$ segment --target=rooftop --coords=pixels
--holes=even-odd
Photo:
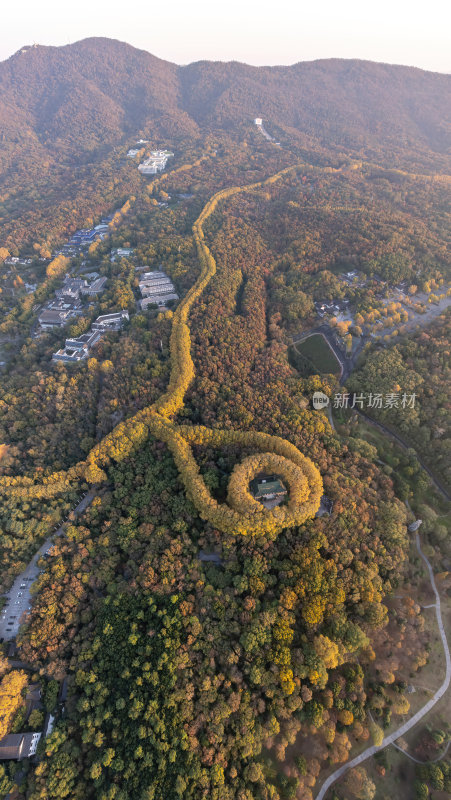
[[[163,306],[170,301],[179,299],[177,293],[170,292],[165,294],[153,294],[149,296],[144,297],[140,302],[141,309],[144,310],[148,306],[153,304],[159,306]]]
[[[251,489],[256,500],[257,499],[265,498],[269,496],[278,496],[287,494],[287,490],[281,481],[277,476],[269,476],[264,478],[256,478],[251,483]]]
[[[4,737],[0,740],[0,760],[18,760],[29,757],[35,754],[38,743],[43,733],[40,732],[25,733],[11,734]]]
[[[38,319],[41,324],[65,324],[65,320],[67,316],[67,311],[62,310],[50,309],[44,309],[40,314]]]

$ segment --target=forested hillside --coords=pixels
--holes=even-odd
[[[414,448],[449,481],[449,381],[451,270],[449,251],[448,77],[400,67],[335,60],[271,68],[205,62],[179,67],[118,42],[94,38],[63,48],[28,47],[0,65],[1,247],[38,254],[25,269],[37,286],[27,290],[20,266],[0,251],[0,344],[5,355],[0,387],[0,556],[1,576],[0,717],[7,732],[33,731],[22,688],[28,678],[41,687],[43,710],[54,714],[54,730],[40,740],[37,763],[9,761],[0,770],[0,799],[13,789],[20,800],[313,800],[326,776],[373,742],[378,744],[429,698],[442,670],[427,576],[422,570],[407,526],[414,514],[425,519],[420,533],[446,601],[449,507],[435,492]],[[371,439],[354,409],[333,406],[344,387],[366,394],[397,395],[399,404],[379,417],[409,439],[410,450],[398,452],[379,432]],[[37,326],[42,306],[60,290],[67,269],[70,284],[93,273],[106,281],[99,294],[81,295],[77,315],[50,330]],[[78,225],[91,225],[122,206],[104,239],[58,260],[49,257]],[[96,317],[127,311],[119,328],[106,329],[80,360],[51,360],[69,336],[75,348]],[[149,179],[125,153],[140,138],[175,151],[163,173]],[[373,781],[360,769],[334,795],[342,800],[379,797]],[[260,504],[251,485],[271,476],[286,483],[278,506]],[[166,305],[144,304],[143,276],[176,289]],[[26,565],[43,542],[48,548],[32,579],[29,607],[24,602]],[[318,390],[330,397],[331,418],[311,405]],[[281,146],[267,140],[252,119],[259,114]],[[404,408],[400,398],[415,391],[418,403]],[[385,798],[385,767],[376,774]],[[86,506],[75,514],[81,494]]]
[[[205,125],[235,130],[248,123],[258,113],[269,122],[313,138],[326,145],[335,145],[344,148],[386,149],[390,143],[405,148],[418,146],[445,154],[449,145],[449,116],[451,84],[449,77],[411,68],[337,59],[300,63],[287,67],[252,67],[241,63],[199,62],[181,68],[116,40],[89,39],[61,48],[34,46],[20,51],[0,65],[0,80],[2,103],[0,119],[3,141],[26,142],[29,137],[45,145],[90,148],[115,139],[151,124],[154,133],[191,135]]]
[[[43,209],[58,221],[63,206],[66,210],[65,226],[71,230],[105,208],[101,201],[137,179],[123,159],[127,148],[139,135],[184,150],[212,136],[215,147],[221,146],[222,135],[252,140],[257,133],[251,128],[254,116],[262,116],[273,134],[301,156],[339,164],[350,155],[430,172],[435,169],[449,174],[451,83],[449,76],[425,72],[417,69],[358,61],[327,60],[282,67],[253,67],[238,63],[200,62],[181,67],[117,41],[93,38],[60,48],[39,46],[25,47],[0,65],[0,223],[3,231],[0,243],[11,251],[40,241],[47,234],[41,214]],[[55,223],[55,238],[62,235],[62,224]]]

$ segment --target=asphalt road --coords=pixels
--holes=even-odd
[[[31,607],[31,597],[30,588],[40,573],[38,562],[41,557],[45,556],[52,547],[54,538],[63,535],[63,527],[59,526],[53,533],[51,537],[47,538],[33,557],[24,571],[15,579],[14,583],[6,595],[7,603],[0,612],[0,640],[10,641],[16,637],[20,626]],[[83,512],[93,500],[95,493],[91,490],[81,500],[77,506],[73,509],[74,513],[79,514]]]
[[[327,778],[316,796],[315,800],[322,800],[331,786],[349,770],[359,765],[366,760],[395,742],[399,738],[405,734],[419,722],[437,703],[449,688],[451,680],[451,658],[442,618],[440,597],[436,586],[431,564],[421,549],[419,534],[416,532],[416,543],[419,554],[427,566],[436,601],[434,605],[436,613],[437,623],[444,650],[446,662],[446,669],[444,681],[428,702],[414,715],[396,730],[385,738],[380,746],[371,746],[353,759],[337,769]]]

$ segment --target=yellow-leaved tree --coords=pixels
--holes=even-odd
[[[0,739],[7,734],[16,713],[19,708],[23,703],[22,690],[27,686],[27,676],[25,672],[21,670],[19,671],[15,670],[3,676],[0,686]]]

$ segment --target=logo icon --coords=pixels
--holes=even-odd
[[[327,407],[330,401],[328,396],[320,391],[318,391],[313,393],[313,407],[315,410],[319,410],[323,408]]]

